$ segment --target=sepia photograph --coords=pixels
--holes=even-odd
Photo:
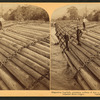
[[[24,4],[20,4],[14,3],[15,4],[5,3],[1,3],[0,6],[0,90],[48,90],[50,89],[49,85],[50,87],[49,81],[50,83],[50,77],[49,73],[50,69],[50,26],[48,13],[43,9],[37,6]]]
[[[89,4],[72,4],[64,6],[55,10],[52,15],[51,20],[51,90],[100,90],[100,4],[91,4],[87,3]]]

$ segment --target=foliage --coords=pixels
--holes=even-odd
[[[100,11],[99,10],[97,11],[98,10],[93,10],[87,17],[88,20],[93,21],[100,21]]]
[[[62,19],[63,20],[67,20],[68,19],[67,16],[63,16]]]
[[[49,21],[49,17],[47,13],[44,9],[38,7],[32,6],[19,6],[14,10],[9,9],[8,12],[5,13],[3,17],[5,18],[3,19],[10,20],[15,20],[19,21],[28,20],[42,20]]]
[[[76,7],[72,6],[73,7],[69,7],[67,10],[68,15],[69,13],[69,17],[72,21],[73,20],[77,19],[78,15],[78,9]]]
[[[98,11],[94,14],[93,19],[95,21],[100,21],[100,11]]]
[[[93,20],[93,15],[90,13],[87,17],[88,20],[91,21]]]

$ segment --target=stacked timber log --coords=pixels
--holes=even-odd
[[[49,69],[50,55],[50,47],[49,32],[49,28],[41,28],[41,31],[38,31],[38,27],[34,32],[34,28],[28,29],[28,27],[23,28],[23,27],[16,25],[14,25],[7,28],[6,31],[0,32],[0,89],[3,90],[45,90],[49,89],[49,73],[50,67]],[[45,29],[46,31],[46,32],[44,31]],[[48,33],[47,31],[48,29]]]
[[[3,24],[3,28],[6,28],[12,26],[16,24],[16,22],[12,21],[3,21],[2,24]]]
[[[74,24],[72,28],[71,24],[72,26],[71,22],[69,26],[69,23],[57,22],[56,25],[56,36],[58,37],[60,46],[64,52],[64,54],[66,57],[68,63],[70,67],[71,69],[72,67],[72,72],[75,74],[74,77],[81,86],[83,89],[88,90],[100,90],[100,44],[99,46],[100,42],[100,34],[93,32],[90,31],[84,32],[81,38],[81,46],[77,45],[76,35],[76,31],[74,27],[75,27]],[[64,34],[68,34],[70,36],[69,45],[69,50],[68,52],[66,48],[65,50],[63,49],[67,46],[66,45],[64,38]]]

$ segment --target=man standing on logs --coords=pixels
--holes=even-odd
[[[82,31],[80,27],[78,25],[77,28],[77,37],[78,45],[80,45],[81,47],[80,39],[82,35],[83,32]]]
[[[4,32],[2,25],[2,21],[4,21],[4,20],[1,16],[0,19],[0,30],[3,30]]]
[[[2,19],[0,17],[0,30],[2,30]]]
[[[64,41],[66,44],[65,48],[63,49],[62,54],[67,48],[67,51],[69,51],[69,47],[68,44],[69,40],[69,36],[70,35],[66,34],[64,36]]]
[[[83,21],[83,30],[87,29],[86,28],[86,18],[84,16]]]

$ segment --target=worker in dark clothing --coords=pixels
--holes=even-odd
[[[85,26],[86,20],[85,16],[83,19],[83,29],[86,30],[86,24]]]
[[[78,46],[79,44],[81,47],[80,38],[81,37],[83,32],[82,31],[79,27],[78,25],[77,27],[77,36]]]
[[[2,22],[0,20],[0,30],[2,30]]]
[[[0,17],[0,30],[3,30],[4,31],[2,23],[4,20],[1,15]]]
[[[62,54],[65,50],[69,51],[68,43],[69,39],[69,37],[66,33],[64,36],[64,41],[66,45],[65,48],[64,47]]]

